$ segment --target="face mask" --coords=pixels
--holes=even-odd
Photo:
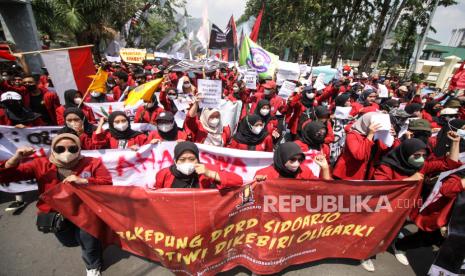
[[[71,153],[67,151],[64,152],[59,154],[55,153],[55,155],[56,159],[63,163],[69,163],[75,160],[79,156],[79,152],[77,153]]]
[[[211,127],[215,127],[218,126],[218,125],[220,121],[220,119],[218,118],[212,118],[214,119],[210,119],[208,122],[208,123]]]
[[[276,116],[282,116],[282,114],[279,110],[276,112]]]
[[[82,123],[78,122],[74,122],[72,123],[66,123],[68,127],[72,129],[77,132],[80,132],[82,129]]]
[[[154,103],[145,103],[145,107],[148,108],[152,108],[154,105]]]
[[[114,123],[114,128],[119,131],[124,131],[128,128],[128,124],[126,121],[125,123],[115,124]]]
[[[183,163],[181,164],[176,164],[176,169],[180,172],[185,175],[191,175],[195,170],[194,164],[192,163]]]
[[[458,129],[457,131],[458,137],[459,135],[461,139],[465,139],[465,130],[463,129]]]
[[[255,134],[257,135],[261,133],[263,129],[263,127],[261,126],[253,126],[251,131]]]
[[[159,131],[164,132],[168,132],[172,130],[174,126],[174,123],[170,124],[158,124],[157,127]]]
[[[187,84],[183,84],[183,88],[190,88],[191,86],[191,84],[189,83]]]
[[[95,98],[100,96],[100,93],[98,92],[91,92],[91,94],[90,92],[91,96]]]
[[[239,88],[238,87],[234,87],[233,90],[235,92],[239,92]]]
[[[316,142],[323,143],[325,139],[326,135],[326,133],[316,133],[314,137],[314,139]]]
[[[422,167],[423,166],[425,161],[423,157],[421,157],[417,159],[416,160],[413,155],[408,158],[408,163],[413,166],[413,167],[418,169]]]
[[[174,100],[178,97],[175,95],[168,95],[168,98],[172,100]]]
[[[82,100],[82,98],[74,98],[74,103],[78,105],[81,104]]]
[[[307,98],[309,99],[313,99],[315,97],[315,93],[306,93]]]
[[[289,171],[294,172],[298,170],[300,166],[300,162],[298,161],[291,162],[289,161],[287,162],[286,162],[285,166]]]
[[[36,85],[27,85],[26,87],[29,92],[32,92],[36,90]]]
[[[270,113],[270,109],[264,108],[263,107],[260,111],[260,113],[262,116],[266,116]]]
[[[271,94],[271,90],[267,89],[265,89],[264,92],[265,95],[270,95]]]

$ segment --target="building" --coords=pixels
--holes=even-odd
[[[461,28],[459,29],[453,29],[451,34],[451,38],[449,39],[448,46],[455,47],[465,47],[465,28]]]

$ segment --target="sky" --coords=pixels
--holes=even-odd
[[[188,0],[186,7],[189,14],[194,17],[201,17],[204,5],[208,5],[208,16],[210,20],[221,28],[225,28],[232,12],[236,21],[242,14],[243,14],[247,0]],[[438,7],[433,20],[432,25],[438,32],[435,34],[430,32],[428,36],[441,42],[442,44],[447,45],[451,35],[452,29],[457,28],[465,28],[465,0],[458,0],[459,4],[454,6],[450,6],[446,8],[442,7]]]

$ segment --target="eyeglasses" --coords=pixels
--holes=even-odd
[[[66,151],[70,152],[71,153],[77,153],[79,150],[78,146],[71,146],[67,147],[63,146],[56,146],[54,149],[55,152],[60,154],[61,153],[65,152]]]
[[[290,157],[289,161],[294,162],[298,161],[299,162],[301,163],[305,160],[303,158],[295,157],[291,158]]]

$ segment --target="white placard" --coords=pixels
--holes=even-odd
[[[185,112],[181,111],[177,111],[175,115],[174,114],[174,119],[176,123],[179,128],[183,128],[184,124],[184,122],[187,116]]]
[[[352,109],[352,107],[346,107],[336,106],[335,113],[335,118],[338,119],[348,119],[349,117],[349,115]]]
[[[288,81],[284,81],[279,91],[278,95],[282,97],[284,99],[286,99],[290,97],[294,91],[296,87],[296,84],[292,82]]]
[[[389,96],[389,92],[386,86],[382,84],[378,84],[379,92],[379,93],[378,97],[381,98],[388,98]]]
[[[257,73],[255,70],[247,70],[244,75],[244,79],[246,86],[247,89],[256,89],[256,85]]]
[[[379,124],[380,126],[381,127],[377,130],[380,131],[384,130],[386,131],[390,131],[391,127],[391,124],[389,114],[381,113],[377,113],[372,116],[370,124]]]
[[[221,80],[211,80],[199,79],[198,82],[198,91],[201,97],[200,102],[199,104],[200,108],[214,108],[219,106],[220,104],[221,97],[222,93],[222,84]]]

